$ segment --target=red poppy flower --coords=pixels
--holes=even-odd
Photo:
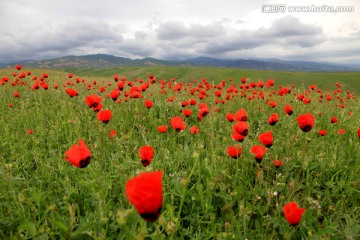
[[[190,133],[193,134],[200,133],[200,130],[196,127],[198,126],[194,126],[190,128]]]
[[[28,135],[30,135],[34,133],[35,132],[31,129],[30,129],[26,132],[28,132]]]
[[[179,132],[185,129],[186,127],[186,126],[182,118],[178,116],[171,118],[170,124],[175,131]]]
[[[152,147],[150,146],[143,146],[139,148],[138,153],[141,159],[142,164],[144,167],[148,166],[151,162],[154,155],[154,151]]]
[[[151,100],[147,99],[145,100],[145,104],[147,108],[151,108],[153,106],[153,102]]]
[[[117,131],[115,130],[111,130],[109,134],[110,139],[111,138],[113,138],[117,135]]]
[[[285,107],[284,105],[284,110],[287,115],[292,115],[293,113],[292,106],[290,105],[286,105]]]
[[[263,156],[266,152],[266,148],[262,146],[261,146],[256,145],[251,147],[251,153],[255,155],[255,160],[259,163],[261,163]]]
[[[233,132],[231,136],[232,139],[236,141],[241,142],[244,140],[245,136],[244,136],[240,134],[235,130],[233,130]]]
[[[87,105],[91,108],[96,109],[101,105],[102,98],[99,96],[94,94],[90,94],[92,95],[87,96],[85,100]]]
[[[302,131],[307,132],[309,132],[314,126],[315,119],[313,115],[309,113],[307,113],[302,115],[301,115],[297,117],[298,124]]]
[[[331,119],[331,123],[337,123],[338,121],[339,120],[335,117],[332,117]]]
[[[44,90],[48,90],[49,85],[47,83],[43,83],[42,86],[42,87]]]
[[[209,110],[207,105],[205,104],[203,105],[198,106],[200,107],[198,114],[198,120],[201,121],[203,117],[204,117],[209,114]]]
[[[327,131],[325,130],[319,130],[318,132],[319,136],[325,136],[327,133]]]
[[[312,90],[313,90],[317,87],[315,85],[311,85],[308,87]]]
[[[277,103],[273,101],[272,101],[268,104],[273,108],[275,108],[277,104]]]
[[[19,98],[20,96],[19,92],[14,92],[14,94],[13,94],[15,98]]]
[[[274,126],[278,121],[278,114],[274,113],[273,114],[272,113],[268,119],[268,124],[272,126]]]
[[[295,226],[300,222],[303,214],[306,210],[303,208],[299,208],[296,202],[289,202],[283,207],[283,211],[286,219],[290,225]]]
[[[190,109],[185,109],[183,110],[183,114],[186,118],[187,117],[191,116],[192,112],[192,110]]]
[[[72,78],[73,76],[73,74],[72,73],[68,73],[68,78]]]
[[[18,64],[14,67],[18,70],[21,70],[22,66],[19,64]]]
[[[346,131],[345,129],[339,129],[337,133],[340,135],[344,134]]]
[[[164,133],[168,130],[168,126],[164,125],[166,126],[158,126],[158,132],[163,133]]]
[[[161,171],[154,172],[144,172],[128,181],[125,186],[126,190],[125,194],[130,203],[135,207],[137,211],[146,221],[151,222],[155,221],[160,215],[162,206],[163,198],[162,180],[163,172]]]
[[[311,101],[311,99],[309,98],[303,98],[303,103],[305,104],[309,104]]]
[[[66,88],[66,93],[71,97],[73,97],[78,95],[78,91],[74,89],[68,88],[67,90]]]
[[[242,151],[242,150],[241,146],[237,145],[238,146],[230,146],[227,148],[227,152],[230,157],[235,159],[239,157],[241,155]]]
[[[245,109],[243,108],[242,108],[236,112],[233,117],[234,120],[237,121],[247,121],[248,117],[248,116]]]
[[[79,145],[73,145],[70,149],[65,152],[65,155],[68,157],[64,159],[75,166],[75,167],[82,168],[86,167],[90,162],[91,154],[90,150],[88,149],[83,140],[79,140]]]
[[[273,166],[274,165],[277,169],[278,168],[282,165],[282,161],[280,160],[274,160],[271,162]]]
[[[358,138],[360,139],[360,127],[357,131]]]
[[[226,119],[230,122],[233,122],[234,120],[233,116],[234,117],[235,116],[231,113],[227,113],[226,115]]]
[[[113,101],[116,101],[118,98],[120,94],[120,90],[117,88],[116,88],[110,92],[110,96]]]
[[[264,132],[260,134],[258,138],[261,143],[264,144],[265,147],[270,148],[273,144],[273,133],[271,132]]]
[[[100,111],[97,115],[98,120],[102,121],[103,123],[108,124],[112,116],[112,111],[110,110],[104,110]]]
[[[234,125],[233,130],[240,134],[244,136],[247,136],[248,135],[248,131],[249,127],[247,122],[241,121],[239,122],[238,122]]]
[[[191,104],[189,105],[196,105],[197,101],[194,99],[190,99],[189,103]]]

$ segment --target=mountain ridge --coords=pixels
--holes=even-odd
[[[106,54],[92,54],[77,56],[71,55],[57,58],[40,60],[24,61],[19,61],[24,67],[35,68],[88,68],[99,68],[120,67],[137,66],[141,67],[148,66],[165,66],[200,67],[212,67],[235,68],[262,70],[289,71],[349,71],[359,71],[360,68],[347,67],[339,64],[304,61],[286,61],[278,59],[236,59],[232,60],[207,57],[203,57],[191,58],[183,60],[163,60],[150,57],[146,57],[141,59],[133,59]],[[13,67],[14,64],[2,64],[6,67]]]

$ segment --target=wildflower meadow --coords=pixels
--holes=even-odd
[[[12,69],[0,69],[0,239],[360,239],[360,130],[359,79],[350,81],[347,77],[333,81],[331,74],[319,80],[278,82],[277,77],[266,78],[240,70],[230,70],[241,75],[219,74],[214,80],[213,69],[202,68],[201,75],[178,79],[172,68],[146,68],[147,72],[135,70],[127,75],[129,69],[103,69],[64,71],[44,69],[28,69],[16,64]],[[164,71],[169,77],[161,77]]]

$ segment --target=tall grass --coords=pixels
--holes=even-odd
[[[346,91],[334,94],[336,81],[355,93],[356,73],[313,74],[264,72],[210,69],[170,68],[127,68],[102,70],[79,70],[72,79],[68,79],[66,72],[31,69],[33,75],[40,75],[45,71],[49,74],[49,89],[29,90],[33,82],[30,75],[23,79],[24,85],[10,85],[16,78],[11,76],[12,70],[0,70],[0,76],[7,76],[11,79],[0,88],[0,238],[5,239],[246,239],[356,239],[360,237],[360,183],[359,140],[357,132],[360,126],[360,111],[358,98],[348,100]],[[145,222],[127,200],[125,193],[125,183],[141,171],[163,170],[163,206],[160,218],[154,223]],[[215,104],[214,88],[207,90],[209,96],[201,100],[189,93],[190,86],[176,93],[166,85],[167,94],[160,94],[159,79],[167,79],[169,83],[173,76],[176,82],[191,82],[195,88],[205,77],[211,83],[219,84],[222,79],[226,82],[221,100],[225,98],[227,88],[234,82],[239,92],[224,104]],[[124,100],[124,91],[120,96],[120,104],[105,96],[117,86],[112,77],[115,72],[138,85],[134,77],[148,81],[147,75],[151,71],[159,80],[143,93],[144,98]],[[85,169],[79,169],[64,161],[66,151],[80,139],[84,140],[92,154],[91,162]],[[243,107],[248,114],[249,134],[242,143],[237,143],[230,137],[234,123],[227,122],[225,115],[230,112],[234,113]],[[97,94],[103,97],[103,109],[111,109],[114,115],[108,124],[104,124],[96,118],[96,113],[86,105],[85,98],[90,94]],[[252,145],[262,145],[258,140],[259,133],[273,131],[275,143],[266,153],[260,166],[249,151]],[[290,201],[294,201],[307,210],[298,226],[290,226],[284,217],[282,207]],[[182,114],[181,102],[192,98],[208,105],[211,112],[199,122],[197,118],[198,105],[186,107],[193,109],[193,114],[185,119]],[[261,89],[256,88],[245,91],[247,97],[241,97],[240,77],[249,77],[248,82],[271,78],[275,80],[275,87]],[[310,105],[297,100],[296,94],[305,93],[309,84],[314,84],[333,97],[330,101],[317,102],[321,93],[309,90]],[[182,116],[187,126],[183,132],[177,132],[170,128],[166,133],[159,133],[156,127],[160,125],[170,125],[170,119],[175,116]],[[301,132],[295,117],[308,112],[315,116],[315,126],[309,133]],[[142,145],[151,145],[155,153],[152,163],[146,168],[142,166],[137,151]],[[244,151],[238,159],[231,159],[226,152],[227,146],[240,144]],[[289,87],[292,92],[284,96],[277,96],[277,85]],[[279,114],[279,122],[274,126],[268,125],[267,120],[271,113]],[[64,91],[69,87],[79,90],[79,95],[71,98]],[[253,91],[265,93],[265,98],[248,99]],[[295,113],[290,116],[285,114],[283,108],[287,104],[291,104]],[[276,169],[270,162],[276,159],[282,160],[283,165]],[[154,102],[154,107],[147,109],[143,101],[148,98]],[[199,134],[191,135],[189,129],[195,125],[201,130]],[[327,129],[327,135],[321,138],[317,132],[321,129]],[[265,103],[272,99],[277,105],[274,109]],[[111,139],[109,135],[110,130],[116,130],[119,134]],[[105,94],[98,92],[101,86],[107,86]],[[75,86],[62,86],[65,81],[71,81]],[[333,125],[330,120],[334,115],[339,121]],[[21,98],[13,98],[14,91],[19,92]],[[75,83],[75,76],[86,82]],[[165,101],[172,96],[176,96],[174,102]],[[344,108],[340,107],[339,97],[343,99]],[[338,134],[338,129],[346,129],[344,134]],[[88,83],[92,83],[91,90],[86,89]],[[59,83],[59,90],[53,87]]]

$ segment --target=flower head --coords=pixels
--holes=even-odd
[[[154,151],[152,147],[150,146],[143,146],[139,148],[138,153],[141,159],[142,164],[144,167],[148,166],[151,162],[154,155]]]
[[[79,140],[79,145],[73,145],[70,149],[65,152],[66,157],[68,157],[64,159],[75,166],[75,167],[82,168],[86,167],[90,162],[91,154],[90,150],[88,149],[83,140]]]
[[[186,127],[186,126],[182,118],[178,116],[176,116],[171,119],[170,123],[173,129],[178,132],[183,131]]]
[[[268,124],[272,126],[274,126],[278,121],[278,114],[274,113],[273,114],[272,113],[268,119]]]
[[[255,160],[259,163],[261,163],[263,156],[266,152],[266,148],[262,146],[258,146],[256,145],[251,147],[251,153],[254,154]]]
[[[289,202],[283,207],[283,211],[286,219],[290,225],[296,226],[301,220],[301,218],[303,214],[306,210],[303,208],[299,208],[296,202]]]
[[[131,179],[127,182],[125,187],[126,189],[125,193],[127,198],[131,204],[135,207],[137,211],[146,221],[151,222],[155,221],[160,215],[162,206],[163,198],[162,180],[163,172],[161,171],[156,171],[154,172],[144,172],[137,176]]]
[[[227,152],[230,157],[235,159],[239,157],[241,155],[242,151],[242,150],[241,146],[237,145],[238,146],[230,146],[227,148]]]
[[[264,144],[265,147],[270,148],[273,144],[273,133],[271,132],[264,132],[260,134],[258,138],[261,143]]]
[[[292,115],[293,114],[293,110],[291,105],[286,105],[284,108],[285,113],[288,115]]]
[[[163,133],[164,133],[168,130],[168,126],[164,125],[166,126],[158,126],[158,132]]]
[[[112,111],[110,110],[104,110],[100,111],[97,115],[98,120],[102,121],[103,123],[108,124],[112,116]]]
[[[297,117],[298,124],[302,131],[307,132],[309,132],[314,126],[315,119],[313,115],[309,113],[307,113],[302,115],[301,115]]]

